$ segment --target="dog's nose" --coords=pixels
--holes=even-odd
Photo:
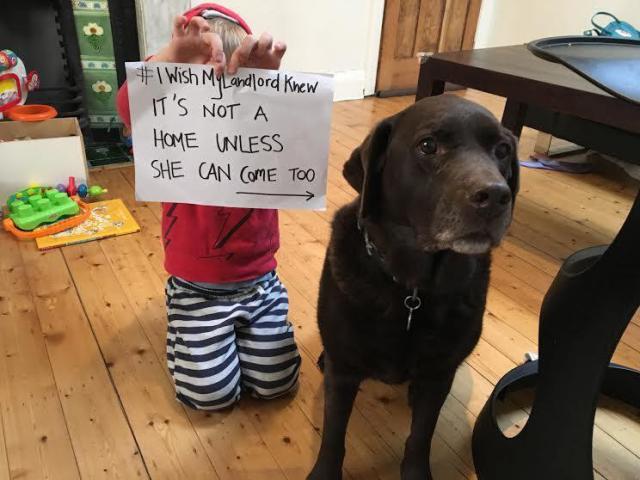
[[[486,217],[492,217],[503,213],[511,201],[512,194],[508,186],[503,183],[494,183],[485,185],[478,189],[469,196],[469,201],[472,207],[479,214]]]

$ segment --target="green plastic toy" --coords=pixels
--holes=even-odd
[[[89,187],[88,192],[88,196],[91,197],[96,197],[108,192],[108,190],[101,187],[102,186],[96,185],[94,185]]]
[[[11,196],[8,203],[9,217],[20,230],[30,231],[43,224],[54,222],[63,217],[75,215],[79,213],[80,209],[79,205],[65,193],[59,191],[55,189],[45,189],[37,187],[27,189]]]

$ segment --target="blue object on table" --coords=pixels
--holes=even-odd
[[[588,36],[601,36],[614,38],[631,39],[640,39],[640,32],[628,22],[622,21],[612,14],[608,12],[598,12],[592,17],[591,22],[595,29],[585,31],[584,34]],[[606,26],[602,26],[595,21],[597,16],[605,16],[610,18],[611,20]]]

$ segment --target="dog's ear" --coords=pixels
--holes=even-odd
[[[365,139],[362,144],[353,151],[348,161],[344,164],[343,175],[348,182],[361,196],[360,218],[365,218],[375,207],[378,203],[381,191],[380,184],[380,177],[393,124],[393,117],[381,121]]]
[[[364,168],[361,156],[362,158],[363,145],[366,144],[369,139],[370,134],[361,145],[354,149],[349,158],[343,166],[343,175],[352,188],[361,194],[364,180]]]
[[[504,130],[507,137],[508,137],[511,148],[510,165],[510,174],[507,180],[507,183],[512,193],[512,205],[516,204],[515,203],[516,196],[519,190],[519,175],[520,165],[518,157],[518,139],[512,132],[505,128]]]

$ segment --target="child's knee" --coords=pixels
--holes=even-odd
[[[181,352],[175,352],[168,344],[167,358],[169,371],[173,379],[176,392],[176,398],[182,403],[192,408],[200,410],[220,410],[230,407],[238,401],[241,393],[241,371],[238,357],[234,347],[217,351],[215,359],[203,358]]]
[[[200,385],[186,384],[176,380],[176,398],[185,405],[191,408],[199,410],[210,410],[208,411],[223,410],[232,407],[240,398],[241,389],[240,378],[238,377],[226,383],[217,382],[216,384],[208,385]]]
[[[169,351],[167,355],[169,370],[173,378],[176,393],[176,398],[185,405],[191,408],[201,410],[221,410],[233,406],[239,399],[241,391],[241,373],[237,355],[233,350],[224,360],[202,361],[195,361],[193,356],[189,357],[191,361],[182,358],[182,354],[178,352],[175,358]]]
[[[274,399],[297,391],[301,359],[296,350],[297,355],[286,364],[280,365],[273,369],[265,368],[261,371],[256,371],[249,368],[244,368],[242,381],[245,388],[249,390],[254,397],[262,399]]]

